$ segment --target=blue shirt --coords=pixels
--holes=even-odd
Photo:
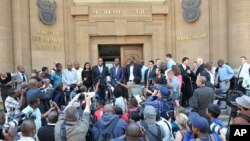
[[[77,84],[77,72],[76,71],[72,69],[72,70],[65,69],[62,74],[62,80],[64,85],[69,86],[72,84]]]
[[[141,69],[141,75],[142,75],[141,79],[144,80],[145,71],[149,68],[148,67],[144,65]]]
[[[172,66],[175,65],[176,65],[176,63],[173,59],[169,59],[167,63],[167,70],[172,70]]]
[[[53,84],[53,88],[56,89],[56,87],[58,87],[62,82],[62,73],[61,72],[57,73],[59,72],[53,72],[51,75],[51,79]]]
[[[234,72],[231,67],[225,64],[223,66],[219,68],[218,72],[220,81],[230,80],[234,75]]]

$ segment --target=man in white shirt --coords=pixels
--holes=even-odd
[[[68,88],[71,86],[69,85],[76,84],[77,84],[77,72],[71,68],[73,67],[73,66],[71,62],[70,61],[67,65],[67,69],[63,70],[62,75],[62,80],[65,87]]]
[[[237,76],[238,80],[238,89],[244,93],[246,92],[246,89],[242,87],[242,83],[243,79],[244,78],[249,76],[249,71],[248,71],[250,67],[249,63],[248,65],[246,58],[247,60],[246,56],[241,56],[240,59],[240,64],[241,64],[238,70]]]
[[[73,70],[75,70],[77,74],[77,84],[83,83],[82,82],[82,75],[81,77],[83,69],[82,66],[81,68],[79,62],[77,61],[74,62],[74,66]]]

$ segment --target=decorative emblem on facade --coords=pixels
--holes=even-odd
[[[201,0],[183,0],[182,2],[182,6],[184,10],[183,13],[184,20],[189,23],[191,23],[197,21],[200,15],[199,4],[200,6]]]
[[[47,25],[51,25],[55,23],[56,19],[56,15],[55,11],[57,7],[57,4],[55,0],[38,0],[38,5],[40,9],[40,11],[39,15],[40,19],[43,23]]]

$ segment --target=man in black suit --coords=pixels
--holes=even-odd
[[[128,60],[129,63],[126,67],[125,72],[125,76],[126,82],[131,81],[129,82],[133,82],[134,78],[137,77],[141,78],[141,69],[140,65],[136,64],[135,62],[135,58],[134,56],[130,56]]]
[[[196,75],[191,71],[189,65],[188,67],[189,62],[189,58],[188,57],[184,57],[182,60],[182,64],[180,65],[179,66],[181,71],[182,79],[183,77],[183,82],[181,88],[182,95],[181,102],[181,103],[183,107],[187,107],[188,105],[189,98],[192,96],[192,89],[191,76],[192,76]]]
[[[97,65],[92,68],[92,81],[95,86],[99,81],[99,98],[101,99],[105,99],[106,94],[105,93],[105,92],[107,89],[106,77],[109,76],[109,72],[107,67],[103,65],[103,60],[102,58],[98,58],[98,65]]]
[[[200,73],[204,71],[205,67],[205,66],[204,62],[202,58],[198,58],[196,59],[197,65],[197,69],[194,76],[191,77],[193,85],[193,90],[195,90],[197,88],[196,81],[197,78]]]
[[[156,69],[154,66],[154,61],[152,60],[151,59],[148,63],[148,68],[145,72],[144,77],[145,85],[148,86],[153,83],[152,82],[153,79],[156,75],[155,71]]]
[[[114,62],[115,61],[114,65],[111,69],[110,75],[111,79],[111,83],[113,86],[117,86],[117,82],[118,80],[121,84],[123,80],[123,74],[124,76],[123,72],[123,68],[120,64],[120,60],[119,58],[115,58]]]

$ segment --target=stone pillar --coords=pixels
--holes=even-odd
[[[244,55],[244,56],[248,57],[248,61],[249,60],[250,50],[250,19],[249,14],[250,16],[250,9],[249,11],[250,5],[250,0],[228,0],[228,50],[228,60],[229,64],[233,66],[233,68],[234,68],[238,67],[240,63],[239,61],[239,57]]]
[[[4,71],[11,72],[13,71],[13,53],[12,44],[12,40],[11,17],[11,1],[9,0],[1,0],[0,3],[0,67],[0,71]]]

